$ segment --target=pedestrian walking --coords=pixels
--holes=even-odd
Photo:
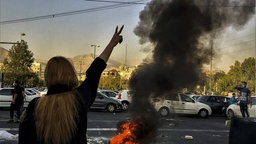
[[[245,86],[247,86],[247,82],[242,82],[241,84],[236,86],[235,89],[237,89],[240,93],[238,98],[239,102],[240,110],[243,118],[244,118],[246,117],[244,116],[249,117],[248,106],[249,105],[251,105],[251,91]]]
[[[45,81],[48,91],[46,95],[42,97],[33,99],[29,104],[22,117],[19,129],[19,144],[86,144],[87,142],[86,134],[87,130],[87,111],[94,101],[96,96],[97,89],[101,74],[106,67],[106,63],[110,56],[114,47],[119,43],[121,43],[122,39],[121,33],[124,26],[122,26],[119,31],[117,26],[115,32],[109,43],[97,59],[96,57],[86,72],[86,78],[81,85],[78,85],[78,81],[75,69],[68,59],[61,56],[57,56],[50,59],[46,65],[45,74]]]

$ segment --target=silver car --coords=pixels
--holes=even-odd
[[[105,95],[99,91],[98,91],[96,95],[96,98],[94,102],[90,108],[93,109],[97,109],[106,110],[110,112],[114,112],[118,110],[122,110],[123,108],[123,107],[122,103],[118,100],[111,98]]]

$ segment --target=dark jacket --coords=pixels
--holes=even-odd
[[[240,102],[238,103],[248,104],[250,100],[249,99],[250,94],[251,96],[251,92],[248,88],[236,87],[235,88],[240,91],[240,97],[239,95],[238,99]]]
[[[77,92],[77,96],[82,98],[81,104],[82,102],[83,106],[79,107],[78,113],[79,117],[77,121],[77,129],[74,134],[73,138],[71,140],[70,144],[86,144],[87,142],[86,138],[87,126],[87,111],[94,101],[96,96],[99,81],[101,74],[106,67],[106,63],[102,59],[98,58],[96,58],[86,72],[86,78],[82,84],[74,91]],[[42,144],[44,143],[37,140],[36,131],[34,117],[34,109],[38,98],[34,98],[29,104],[26,110],[26,116],[24,116],[24,120],[21,121],[19,129],[19,144]]]

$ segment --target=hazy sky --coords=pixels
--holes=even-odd
[[[88,54],[94,53],[91,45],[101,45],[96,51],[98,55],[108,43],[117,25],[125,25],[123,32],[124,40],[122,44],[117,46],[112,56],[124,62],[126,48],[127,46],[127,64],[133,65],[141,63],[141,61],[149,54],[141,52],[141,46],[138,41],[139,39],[133,32],[134,29],[139,21],[139,14],[143,9],[145,5],[150,0],[110,0],[103,2],[80,0],[0,0],[0,41],[13,42],[19,41],[21,39],[20,33],[23,32],[27,35],[22,38],[28,42],[29,48],[34,54],[35,59],[47,60],[53,56],[58,55],[69,57],[73,57],[77,55]],[[255,41],[255,17],[253,17],[245,26],[238,30],[229,27],[217,41],[214,48],[218,51],[219,55],[213,59],[213,68],[228,70],[229,66],[233,64],[236,59],[240,61],[250,56],[254,57],[256,52]],[[6,45],[0,44],[0,46],[9,49],[12,45]],[[137,4],[133,2],[138,2]]]
[[[140,46],[138,43],[138,39],[133,32],[134,27],[136,26],[139,20],[139,13],[146,4],[128,4],[105,2],[94,2],[82,0],[22,0],[1,0],[1,6],[0,17],[1,22],[12,20],[37,17],[42,16],[39,20],[34,19],[33,21],[26,21],[11,22],[6,24],[4,23],[1,24],[1,41],[13,41],[15,42],[20,40],[20,32],[23,32],[27,35],[22,38],[28,42],[29,48],[34,54],[34,57],[38,59],[48,59],[56,55],[61,55],[71,57],[78,55],[93,53],[93,49],[90,45],[99,45],[100,47],[96,49],[96,54],[99,54],[107,44],[112,36],[117,25],[119,26],[124,25],[123,33],[124,39],[123,43],[117,46],[113,53],[113,57],[124,60],[125,54],[125,49],[127,44],[127,52],[128,64],[139,64],[145,55],[145,54],[139,52]],[[43,16],[67,13],[69,13],[65,16],[61,15],[60,17],[48,18],[44,19]],[[11,45],[0,45],[8,49],[10,49]],[[72,13],[79,10],[82,12]],[[110,6],[109,8],[105,6]]]

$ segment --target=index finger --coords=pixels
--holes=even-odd
[[[118,32],[119,35],[122,31],[124,26],[124,25],[122,25],[122,26]]]

